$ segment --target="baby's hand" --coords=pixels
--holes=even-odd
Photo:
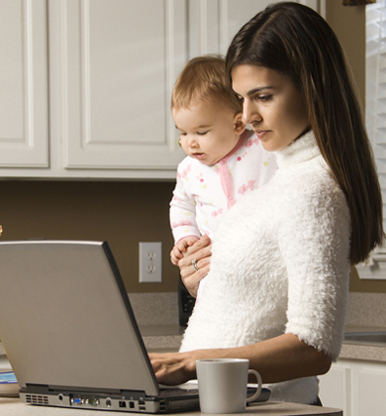
[[[199,240],[197,237],[190,236],[192,237],[187,237],[178,241],[173,248],[170,254],[170,256],[172,264],[178,266],[178,262],[183,258],[183,255],[190,246],[195,245],[193,244]]]

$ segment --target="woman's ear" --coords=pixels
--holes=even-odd
[[[237,113],[234,117],[234,129],[236,134],[240,135],[245,131],[246,127],[242,120],[242,113]]]

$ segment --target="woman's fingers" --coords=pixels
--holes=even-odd
[[[179,266],[180,268],[189,266],[193,266],[192,263],[195,259],[197,263],[200,262],[200,264],[198,264],[198,269],[200,266],[202,267],[206,266],[209,261],[210,263],[210,258],[212,253],[211,246],[209,245],[205,247],[198,249],[200,250],[191,251],[189,250],[195,248],[195,245],[188,249],[186,253],[184,253],[183,257],[179,262]],[[201,261],[204,260],[206,261]]]
[[[182,259],[178,262],[181,278],[186,288],[193,297],[196,297],[200,281],[209,273],[211,254],[211,241],[209,237],[204,236],[192,246],[188,248]]]
[[[149,356],[156,377],[158,382],[167,385],[175,385],[184,383],[195,376],[195,366],[189,354],[177,353],[162,354],[150,353]]]
[[[198,272],[194,272],[192,275],[188,268],[184,269],[181,270],[181,278],[184,285],[189,292],[193,297],[197,297],[198,288],[201,281],[201,280],[205,278],[209,272],[210,267],[209,263],[208,265],[202,268],[200,268]]]

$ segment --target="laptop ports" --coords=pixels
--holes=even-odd
[[[99,406],[100,404],[100,400],[97,398],[93,397],[89,397],[73,396],[75,397],[71,397],[70,400],[71,405],[75,405],[79,406],[83,405],[88,406]]]
[[[84,403],[84,399],[80,397],[72,397],[70,401],[71,401],[71,404],[79,405],[83,405]]]
[[[99,399],[95,398],[90,398],[87,400],[87,404],[91,405],[92,406],[98,406],[100,403]]]

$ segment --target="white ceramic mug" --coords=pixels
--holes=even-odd
[[[257,399],[261,393],[262,385],[262,380],[260,374],[256,371],[249,368],[249,359],[205,359],[196,361],[197,374],[199,393],[199,397],[201,412],[206,413],[237,413],[244,412],[246,407],[246,403]],[[256,377],[258,386],[256,391],[252,396],[247,397],[248,374],[252,374]]]

